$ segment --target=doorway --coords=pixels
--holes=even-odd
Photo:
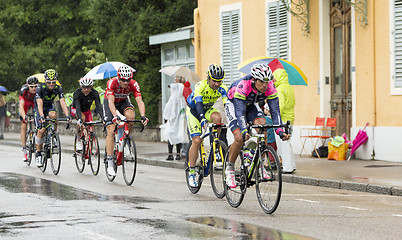
[[[330,12],[331,56],[331,98],[330,102],[331,106],[331,117],[336,118],[337,120],[337,132],[333,134],[340,135],[345,132],[349,137],[352,120],[352,95],[351,72],[350,66],[351,58],[351,6],[347,1],[341,0],[331,0]]]

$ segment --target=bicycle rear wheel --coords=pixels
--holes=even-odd
[[[281,196],[282,186],[282,177],[280,164],[279,159],[277,155],[275,150],[270,146],[266,146],[266,148],[260,155],[260,160],[258,164],[257,168],[255,172],[256,184],[256,192],[259,203],[263,211],[268,214],[272,214],[277,208],[279,204]],[[263,171],[267,172],[264,175]]]
[[[225,170],[229,161],[229,154],[230,146],[229,148],[226,155],[224,163],[224,168],[223,172],[222,170],[225,193],[226,198],[230,206],[237,208],[242,203],[247,187],[247,178],[243,163],[243,155],[242,150],[240,153],[237,157],[234,168],[235,169],[235,173],[236,187],[234,188],[230,188],[226,183],[226,175]]]
[[[211,183],[213,191],[217,198],[222,199],[225,195],[225,193],[223,177],[223,162],[227,151],[227,147],[225,143],[223,141],[219,140],[216,144],[216,149],[215,153],[211,153],[211,157],[210,170],[210,175]]]
[[[26,137],[27,141],[26,139],[27,154],[27,159],[26,163],[29,167],[32,161],[32,157],[34,156],[35,150],[35,141],[34,143],[35,136],[32,131],[28,131]]]
[[[185,172],[186,182],[189,189],[191,193],[195,194],[200,190],[202,183],[204,175],[204,169],[202,165],[201,150],[201,149],[198,150],[199,154],[197,154],[197,158],[195,163],[196,179],[197,183],[197,187],[194,187],[190,186],[188,178],[189,178],[189,173],[190,169],[189,168],[189,151],[192,145],[192,141],[191,140],[188,146],[187,153],[185,161]]]
[[[50,146],[50,155],[51,167],[54,175],[56,175],[59,173],[61,164],[61,146],[60,139],[58,133],[53,133],[55,134],[51,137]]]
[[[76,167],[79,173],[82,173],[85,167],[85,160],[84,156],[86,151],[85,147],[85,143],[76,133],[74,140],[74,155]],[[77,151],[76,146],[76,145],[78,141],[81,141],[83,146],[81,151],[79,152]]]
[[[93,175],[95,176],[99,173],[100,163],[100,152],[99,143],[96,135],[94,134],[96,133],[92,133],[91,140],[91,141],[89,145],[90,149],[89,150],[89,164],[90,164]]]
[[[105,153],[104,162],[106,175],[107,179],[111,182],[113,182],[116,176],[115,174],[114,176],[108,174],[107,170],[108,166],[107,155],[106,146],[105,148]],[[114,154],[114,169],[116,174],[117,174],[117,167],[116,158],[116,154]],[[115,151],[114,149],[113,151]]]
[[[123,161],[122,166],[123,176],[126,183],[129,187],[132,184],[135,178],[136,172],[137,160],[137,156],[135,144],[134,139],[130,136],[129,136],[124,139],[123,144]]]

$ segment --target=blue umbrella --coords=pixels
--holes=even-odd
[[[119,62],[108,62],[98,65],[90,70],[84,77],[85,78],[90,78],[95,80],[98,79],[104,79],[113,77],[117,76],[117,70],[122,66],[126,66],[126,64]],[[137,71],[135,69],[129,66],[133,71],[133,72]]]
[[[0,92],[2,92],[7,93],[8,91],[5,87],[0,85]]]

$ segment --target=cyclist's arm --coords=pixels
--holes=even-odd
[[[43,109],[43,99],[39,98],[35,99],[35,100],[37,104],[37,108],[39,115],[40,116],[44,116]]]
[[[24,110],[24,104],[25,102],[23,98],[20,98],[19,103],[19,113],[22,118],[25,119],[26,115],[24,114],[26,114]]]
[[[267,98],[267,102],[270,110],[271,116],[272,121],[274,125],[278,125],[283,123],[282,122],[280,114],[279,102],[278,97],[274,97],[276,98],[268,99]],[[281,128],[277,128],[276,131],[277,134],[280,135],[279,132],[283,132],[283,129]]]
[[[102,106],[100,100],[99,94],[96,90],[92,90],[94,91],[93,93],[96,109],[96,111],[100,116],[103,121],[104,118]]]
[[[60,98],[60,101],[59,99],[61,107],[66,117],[69,116],[68,110],[65,100],[64,96],[63,98]]]
[[[117,116],[117,114],[115,104],[115,96],[111,94],[109,95],[107,95],[108,103],[110,112],[111,112],[113,116]]]
[[[76,90],[73,95],[73,106],[75,107],[76,111],[76,115],[77,119],[81,119],[81,105],[79,97],[79,94]]]
[[[246,110],[246,100],[241,98],[235,97],[234,96],[233,100],[235,111],[235,115],[238,121],[238,125],[242,133],[247,130]]]
[[[145,116],[145,105],[142,99],[142,96],[139,96],[135,97],[135,99],[137,103],[140,115],[142,116],[140,117]]]

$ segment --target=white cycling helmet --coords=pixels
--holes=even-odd
[[[122,80],[122,79],[125,80],[131,80],[133,77],[133,72],[132,68],[131,68],[128,66],[122,66],[118,69],[117,74],[119,79]]]
[[[90,78],[81,78],[79,82],[80,86],[83,87],[87,87],[91,86],[92,88],[93,84],[93,80]]]
[[[251,72],[250,73],[253,78],[256,79],[260,80],[264,82],[268,82],[273,80],[274,78],[274,77],[270,68],[267,64],[256,64],[251,68]]]

